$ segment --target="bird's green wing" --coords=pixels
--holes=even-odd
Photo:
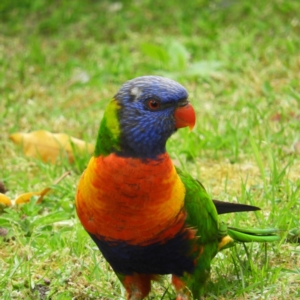
[[[211,198],[210,198],[202,184],[187,173],[183,171],[176,167],[176,170],[182,181],[185,187],[186,191],[185,199],[184,204],[187,215],[186,221],[187,225],[197,230],[197,235],[201,241],[201,243],[206,243],[218,237],[218,214],[215,206]]]
[[[191,291],[196,299],[203,293],[206,281],[209,276],[211,261],[218,251],[219,235],[219,229],[218,214],[215,205],[200,182],[194,179],[188,174],[177,168],[177,171],[185,187],[186,191],[184,206],[187,213],[186,226],[193,228],[197,230],[197,243],[201,250],[197,259],[194,273],[191,275],[185,275],[183,279],[188,287]]]

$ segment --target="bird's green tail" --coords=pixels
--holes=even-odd
[[[277,235],[277,234],[279,230],[277,229],[272,228],[260,229],[253,228],[249,229],[243,229],[232,227],[228,227],[228,233],[235,241],[242,242],[274,242],[280,240],[280,236]]]
[[[250,242],[274,242],[280,240],[280,236],[278,234],[278,229],[271,228],[261,229],[252,228],[250,229],[244,229],[233,227],[227,227],[223,222],[220,227],[220,233],[224,233],[226,227],[227,229],[227,234],[222,236],[219,243],[219,251],[233,246],[235,242],[243,242],[241,243]]]

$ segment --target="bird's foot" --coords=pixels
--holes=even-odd
[[[190,300],[191,298],[191,293],[189,289],[186,286],[185,282],[180,278],[175,275],[172,275],[172,283],[175,288],[177,293],[176,300]]]
[[[144,298],[141,292],[137,291],[136,291],[132,292],[132,293],[128,295],[127,299],[130,300],[142,300]]]
[[[190,300],[190,298],[188,294],[178,293],[176,297],[176,300]]]

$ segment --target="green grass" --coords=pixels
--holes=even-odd
[[[0,4],[0,125],[0,179],[9,190],[6,194],[11,198],[28,191],[39,191],[69,170],[73,173],[54,188],[53,192],[45,197],[41,205],[30,203],[23,206],[6,209],[0,216],[0,226],[8,229],[7,235],[0,238],[0,299],[124,299],[125,293],[117,279],[79,223],[74,208],[74,199],[77,181],[89,158],[78,158],[75,164],[69,165],[65,160],[52,165],[24,157],[21,151],[9,141],[9,135],[17,131],[28,132],[40,129],[66,133],[90,142],[94,142],[105,105],[124,81],[140,75],[157,74],[175,78],[188,88],[191,101],[197,112],[197,126],[191,134],[183,128],[168,142],[168,151],[176,162],[200,179],[214,198],[253,204],[262,207],[261,212],[221,217],[232,226],[275,227],[281,229],[282,242],[267,245],[247,245],[247,252],[242,245],[219,253],[213,263],[212,278],[207,287],[207,299],[294,299],[299,297],[300,273],[299,245],[300,237],[300,153],[295,146],[300,139],[300,22],[298,1],[162,1],[158,4],[151,1],[91,1],[2,0]],[[161,283],[156,283],[149,299],[173,299],[175,295],[167,279]]]

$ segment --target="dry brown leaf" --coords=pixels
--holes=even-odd
[[[40,203],[45,195],[52,189],[49,187],[47,187],[42,190],[38,192],[28,192],[20,195],[15,199],[14,204],[22,204],[27,203],[29,202],[31,197],[34,196],[40,196],[37,201],[37,203]],[[68,175],[70,174],[70,171],[64,173],[61,177],[54,181],[54,185],[58,184],[60,181]]]
[[[79,139],[75,138],[63,133],[53,133],[43,130],[39,130],[28,133],[22,133],[20,132],[10,135],[10,139],[15,143],[19,145],[22,145],[24,154],[29,157],[40,158],[44,161],[47,162],[55,163],[60,156],[65,154],[68,158],[69,162],[74,162],[74,148],[80,152],[86,152],[92,154],[94,150],[94,145],[85,142]]]
[[[6,206],[7,207],[12,205],[12,203],[10,199],[11,198],[9,198],[5,195],[1,193],[0,194],[0,205]]]

